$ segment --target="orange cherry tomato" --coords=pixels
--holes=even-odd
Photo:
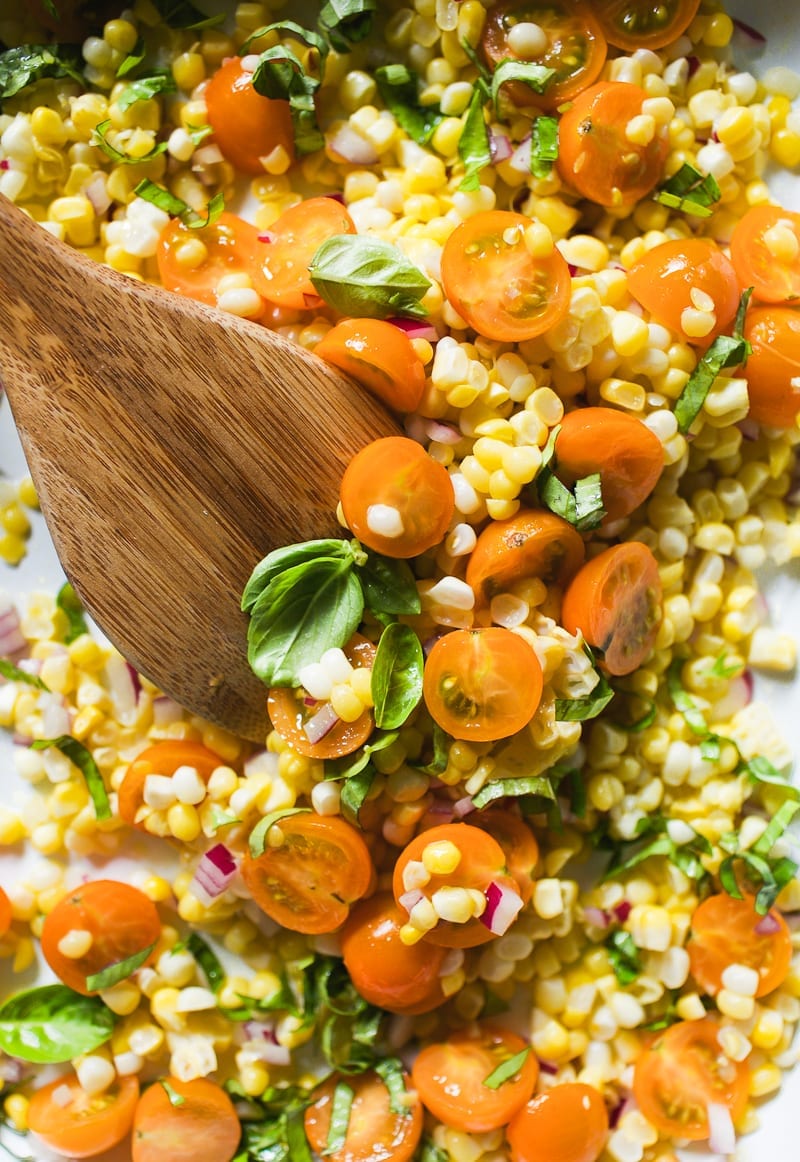
[[[487,1025],[477,1026],[452,1034],[447,1041],[428,1045],[419,1052],[412,1068],[412,1080],[424,1105],[438,1120],[451,1127],[469,1133],[485,1133],[505,1126],[532,1096],[540,1070],[535,1055],[529,1051],[517,1072],[495,1088],[484,1084],[495,1070],[527,1047],[526,1042],[514,1033]]]
[[[599,1092],[591,1086],[577,1082],[558,1084],[535,1096],[512,1118],[507,1130],[512,1162],[595,1162],[602,1152],[608,1136],[609,1122],[606,1106]]]
[[[213,224],[195,229],[184,226],[179,219],[172,220],[161,233],[156,257],[160,280],[166,289],[215,307],[218,300],[217,289],[222,277],[234,274],[248,274],[255,285],[260,272],[259,262],[266,245],[259,238],[259,231],[249,223],[229,212],[223,212]],[[184,264],[181,260],[181,247],[198,241],[203,243],[207,255],[197,264]]]
[[[661,619],[661,586],[657,563],[650,549],[642,543],[633,541],[610,547],[589,561],[578,571],[564,594],[561,615],[562,624],[572,635],[581,630],[589,646],[605,652],[601,664],[610,675],[625,676],[637,669],[651,652]]]
[[[341,944],[344,963],[357,990],[366,1001],[394,1013],[418,1014],[431,1011],[445,1001],[441,986],[441,968],[446,955],[445,949],[420,942],[413,945],[404,944],[399,934],[408,917],[387,892],[360,901],[353,907],[341,933]]]
[[[156,743],[142,751],[128,767],[118,791],[118,811],[121,818],[130,825],[143,826],[136,818],[144,803],[143,794],[147,776],[153,774],[172,776],[180,766],[186,766],[194,768],[206,784],[215,769],[226,764],[224,759],[199,742],[176,739]]]
[[[375,319],[347,319],[339,322],[329,331],[315,348],[315,353],[351,376],[390,407],[401,412],[413,412],[419,404],[425,387],[424,366],[406,333],[392,323]]]
[[[87,987],[87,978],[141,953],[157,941],[161,933],[161,922],[155,905],[142,891],[126,883],[110,880],[95,880],[80,885],[65,895],[45,918],[41,938],[42,952],[49,966],[64,984],[85,996],[95,991]],[[67,957],[59,948],[61,941],[72,931],[86,931],[93,937],[88,949],[81,957]],[[154,958],[152,953],[141,963],[148,964]]]
[[[547,44],[538,56],[524,59],[556,71],[541,95],[523,82],[509,82],[501,88],[516,105],[531,105],[553,110],[599,77],[606,59],[607,44],[599,24],[589,6],[565,0],[506,0],[487,12],[481,42],[482,53],[490,67],[496,67],[502,60],[519,59],[508,43],[508,33],[518,23],[533,23],[543,30]]]
[[[609,44],[632,51],[641,48],[653,50],[666,46],[680,37],[690,25],[698,10],[700,0],[595,0],[594,8]]]
[[[406,1162],[412,1158],[422,1135],[423,1123],[423,1109],[418,1099],[411,1099],[406,1112],[396,1113],[391,1108],[389,1091],[383,1079],[372,1070],[356,1076],[349,1075],[344,1079],[336,1075],[329,1078],[315,1091],[315,1099],[305,1112],[304,1125],[306,1136],[315,1155],[338,1162]],[[330,1153],[327,1148],[335,1087],[343,1079],[354,1093],[344,1145]]]
[[[800,214],[772,205],[758,205],[750,208],[735,225],[730,242],[730,256],[741,286],[753,288],[753,295],[756,300],[772,303],[789,303],[800,298]]]
[[[584,407],[564,415],[555,445],[557,476],[569,487],[583,477],[600,472],[603,504],[606,512],[604,523],[610,523],[630,514],[649,496],[660,477],[664,462],[663,448],[660,440],[643,422],[634,416],[605,407]]]
[[[218,1083],[206,1078],[183,1081],[171,1076],[164,1080],[180,1101],[173,1101],[165,1086],[159,1081],[149,1086],[139,1099],[134,1118],[132,1145],[132,1162],[195,1162],[200,1157],[219,1162],[229,1162],[236,1155],[241,1135],[241,1126],[230,1097]]]
[[[318,742],[311,742],[304,726],[325,703],[311,699],[302,688],[274,687],[269,690],[267,705],[268,715],[275,730],[300,754],[315,759],[330,759],[353,753],[366,741],[374,729],[374,715],[367,709],[351,723],[340,719]],[[353,667],[371,669],[376,651],[375,646],[360,634],[354,634],[344,648],[345,655]]]
[[[481,335],[499,341],[519,342],[540,335],[561,320],[568,313],[571,290],[570,268],[555,246],[547,257],[533,257],[525,241],[525,233],[532,219],[510,211],[494,210],[476,213],[458,225],[445,242],[441,262],[442,285],[449,302],[468,325]]]
[[[370,852],[360,832],[339,816],[323,816],[305,812],[281,819],[278,824],[284,837],[280,847],[265,846],[264,852],[257,858],[247,851],[241,868],[244,881],[258,907],[274,921],[289,930],[309,934],[318,934],[336,931],[349,916],[350,905],[365,895],[372,885],[374,869]]]
[[[631,294],[656,320],[678,334],[685,342],[705,348],[720,334],[729,333],[737,312],[741,291],[738,277],[733,265],[713,240],[704,238],[670,240],[655,246],[628,271],[628,287]],[[684,330],[684,311],[701,306],[704,313],[708,299],[714,305],[708,316],[710,326],[706,334],[698,336]]]
[[[406,895],[405,870],[410,862],[421,861],[425,850],[430,843],[446,842],[454,844],[462,854],[456,869],[448,873],[434,873],[420,891],[429,900],[439,888],[456,888],[473,889],[485,894],[490,885],[494,884],[519,894],[519,884],[507,873],[505,852],[499,842],[483,829],[464,823],[451,823],[427,829],[416,836],[402,851],[395,865],[392,886],[395,901],[404,915],[410,911],[402,901]],[[494,939],[493,932],[475,916],[464,922],[440,920],[435,927],[425,933],[423,940],[441,947],[474,947]]]
[[[662,177],[669,146],[666,129],[659,129],[647,145],[639,145],[626,140],[625,129],[630,121],[641,114],[643,103],[648,99],[645,91],[635,83],[599,82],[581,91],[561,115],[559,123],[559,151],[556,166],[563,181],[589,200],[604,206],[615,207],[632,204],[647,195]]]
[[[703,900],[693,912],[690,938],[686,946],[690,959],[691,972],[698,985],[709,995],[715,995],[722,986],[722,974],[732,964],[741,964],[755,970],[759,976],[759,984],[755,996],[764,996],[782,984],[789,972],[793,952],[790,931],[780,912],[773,908],[764,917],[755,911],[755,897],[748,895],[738,900],[725,893],[718,893]]]
[[[137,1078],[130,1076],[120,1077],[113,1087],[91,1097],[84,1091],[76,1077],[67,1075],[51,1082],[33,1093],[28,1109],[28,1125],[30,1130],[46,1147],[68,1158],[83,1159],[102,1154],[122,1142],[130,1132],[139,1095],[139,1084]]]
[[[0,936],[4,935],[10,929],[13,918],[13,913],[11,903],[5,890],[0,887]]]
[[[776,428],[789,428],[795,425],[800,408],[800,312],[787,307],[776,306],[750,307],[745,315],[744,336],[750,343],[752,350],[747,360],[744,371],[748,381],[749,404],[749,416],[760,424]]]
[[[728,1106],[734,1123],[740,1122],[746,1108],[749,1086],[749,1067],[745,1061],[734,1062],[723,1052],[719,1042],[720,1027],[712,1018],[679,1022],[658,1033],[650,1045],[637,1059],[634,1066],[633,1095],[644,1117],[662,1134],[693,1141],[706,1140],[710,1134],[708,1115],[709,1102]]]
[[[470,814],[470,825],[479,827],[490,835],[497,841],[505,853],[507,870],[516,883],[518,892],[526,905],[532,896],[535,879],[535,871],[539,856],[539,845],[531,829],[523,819],[509,810],[501,808],[491,808]]]
[[[374,441],[358,452],[349,464],[342,479],[340,497],[347,526],[360,541],[378,553],[395,558],[411,558],[439,544],[448,528],[455,509],[453,487],[446,469],[430,457],[421,445],[406,437],[386,437]]]
[[[485,742],[508,737],[525,727],[537,709],[542,696],[543,678],[540,664],[532,649],[521,636],[504,627],[485,627],[450,631],[436,641],[425,662],[423,674],[423,698],[430,714],[436,723],[455,738]]]
[[[286,210],[272,225],[266,235],[270,240],[262,246],[261,270],[253,282],[265,299],[281,307],[307,311],[324,307],[324,301],[318,294],[309,276],[309,267],[316,252],[323,242],[335,235],[356,233],[356,227],[346,208],[335,197],[319,196],[307,199]]]
[[[249,174],[265,174],[264,161],[277,149],[284,150],[290,160],[294,161],[294,130],[288,101],[267,98],[257,92],[253,85],[252,72],[243,67],[243,57],[235,56],[226,60],[211,77],[203,92],[207,109],[208,121],[214,132],[214,140],[222,153],[236,169]]]
[[[490,522],[480,533],[467,562],[465,579],[475,592],[478,607],[487,606],[495,595],[506,591],[524,579],[538,577],[547,584],[553,583],[562,586],[572,577],[584,560],[585,551],[583,539],[574,527],[549,511],[520,509],[513,517]]]

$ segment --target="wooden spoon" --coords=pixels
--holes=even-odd
[[[114,272],[60,242],[0,196],[0,371],[47,524],[66,574],[96,622],[136,669],[189,710],[244,737],[263,742],[267,729],[266,690],[249,669],[246,657],[247,618],[240,611],[240,595],[254,565],[273,547],[328,535],[344,535],[335,518],[341,474],[354,452],[376,437],[398,433],[398,426],[378,402],[312,354],[267,329]]]

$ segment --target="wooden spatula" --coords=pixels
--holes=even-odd
[[[254,564],[273,547],[326,535],[343,535],[334,518],[341,475],[353,454],[372,439],[399,431],[396,423],[377,401],[307,351],[261,327],[121,275],[73,251],[0,196],[0,370],[47,523],[67,577],[102,630],[138,670],[188,709],[247,738],[263,741],[267,728],[266,691],[249,669],[246,657],[246,618],[240,611],[240,595]]]

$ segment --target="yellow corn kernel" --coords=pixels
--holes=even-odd
[[[104,1003],[118,1016],[128,1016],[136,1010],[142,997],[140,989],[130,980],[125,980],[107,989],[101,991],[100,996]]]
[[[28,1128],[28,1118],[29,1098],[19,1093],[13,1093],[4,1099],[3,1109],[13,1128],[20,1133],[26,1132]]]
[[[792,169],[800,165],[800,135],[787,128],[780,128],[773,133],[770,143],[770,152],[773,160],[783,167]]]
[[[189,93],[206,79],[206,63],[201,53],[194,51],[187,51],[180,54],[173,59],[171,67],[174,81],[179,89]]]
[[[63,145],[67,137],[67,131],[62,119],[56,110],[45,106],[35,108],[31,116],[30,125],[34,136],[42,143],[55,146]]]
[[[24,972],[31,967],[36,958],[36,948],[33,941],[27,937],[21,937],[17,943],[12,961],[12,972],[17,973]]]
[[[781,1069],[772,1062],[767,1062],[752,1072],[750,1079],[750,1096],[755,1097],[763,1097],[774,1092],[780,1088],[783,1076]]]
[[[180,996],[180,990],[173,987],[161,987],[156,990],[151,999],[151,1013],[154,1019],[165,1029],[176,1032],[183,1031],[185,1024],[185,1016],[177,1011],[177,1003]]]
[[[331,706],[340,719],[346,722],[354,722],[360,717],[364,710],[364,706],[361,700],[355,692],[349,682],[334,684],[331,690],[330,699]]]
[[[6,533],[0,537],[0,559],[11,565],[17,565],[22,561],[25,556],[27,551],[25,539],[15,534]]]
[[[243,1065],[239,1070],[239,1080],[243,1090],[249,1097],[258,1097],[264,1092],[269,1084],[269,1073],[266,1067],[262,1062],[254,1061]]]
[[[461,862],[462,854],[459,848],[452,841],[444,840],[427,844],[422,853],[422,863],[429,875],[448,875],[455,871]]]

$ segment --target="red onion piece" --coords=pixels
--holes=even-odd
[[[253,1055],[268,1064],[280,1066],[288,1066],[291,1062],[290,1050],[278,1042],[272,1025],[251,1020],[246,1022],[243,1027],[243,1032],[248,1044],[248,1048]]]
[[[691,79],[699,68],[701,64],[700,59],[696,56],[692,55],[687,58],[688,70],[688,78]]]
[[[513,155],[513,146],[511,140],[506,134],[490,131],[489,136],[490,154],[493,165],[507,160]]]
[[[354,129],[349,124],[345,123],[326,140],[327,152],[339,160],[359,165],[373,165],[378,162],[379,156],[373,144]]]
[[[447,445],[455,445],[461,440],[462,436],[461,432],[457,429],[450,425],[441,423],[430,419],[425,425],[426,434],[430,440]]]
[[[92,176],[84,187],[83,192],[92,205],[97,216],[103,218],[112,203],[107,191],[105,174],[98,172]]]
[[[630,914],[632,907],[631,903],[626,900],[622,900],[619,904],[615,905],[613,909],[614,914],[619,921],[623,923],[627,920]]]
[[[528,175],[531,171],[531,137],[529,135],[516,147],[508,161],[509,166],[516,171]]]
[[[541,1072],[552,1077],[558,1073],[558,1066],[550,1062],[540,1059],[539,1060],[539,1067]]]
[[[278,236],[275,231],[265,230],[258,234],[258,241],[266,244],[275,242]]]
[[[469,814],[476,810],[474,802],[471,796],[467,796],[458,800],[453,806],[453,811],[456,818],[463,818]]]
[[[781,925],[778,919],[772,912],[768,912],[757,923],[754,928],[754,932],[759,935],[771,935],[775,934],[781,930]]]
[[[105,672],[113,705],[121,722],[125,725],[130,725],[136,717],[138,706],[138,694],[141,687],[137,673],[135,681],[133,676],[135,672],[121,655],[114,653],[109,656],[106,663]]]
[[[480,921],[495,935],[504,935],[516,918],[523,905],[521,897],[511,889],[501,885],[496,882],[491,882],[485,892],[487,903],[486,909],[480,917]]]
[[[736,1135],[731,1113],[727,1106],[719,1102],[708,1102],[707,1111],[710,1134],[709,1135],[709,1145],[712,1152],[724,1155],[729,1155],[734,1153],[736,1146]]]
[[[403,893],[398,899],[398,904],[410,914],[414,906],[424,898],[423,892],[418,889],[412,889]]]
[[[759,433],[759,426],[756,421],[746,418],[737,423],[736,425],[742,433],[743,438],[749,441],[757,440]]]
[[[0,159],[0,171],[4,171],[10,169],[10,161],[7,159]]]
[[[204,903],[209,903],[219,897],[228,887],[236,875],[238,868],[237,860],[224,844],[218,843],[201,856],[189,888]]]
[[[430,342],[434,342],[438,341],[439,337],[438,333],[432,325],[423,321],[399,317],[390,317],[386,321],[404,331],[410,339],[424,339]]]
[[[315,744],[325,737],[336,725],[341,720],[329,702],[325,702],[316,713],[311,716],[304,724],[304,731],[310,743]]]
[[[337,192],[333,192],[327,193],[323,196],[327,197],[343,205],[346,204],[343,192],[335,191]]]
[[[21,623],[19,613],[15,606],[10,601],[0,609],[0,656],[8,657],[12,659],[27,647],[27,643],[21,630]]]
[[[751,41],[755,44],[764,45],[767,43],[767,38],[759,31],[752,26],[739,19],[734,17],[732,20],[735,30],[743,35],[746,39]]]
[[[61,695],[53,694],[41,694],[39,703],[42,708],[42,728],[46,738],[57,738],[70,732],[70,715],[65,700]]]
[[[600,908],[595,906],[587,906],[584,910],[584,917],[587,923],[594,927],[605,929],[610,925],[610,918],[607,912]]]

